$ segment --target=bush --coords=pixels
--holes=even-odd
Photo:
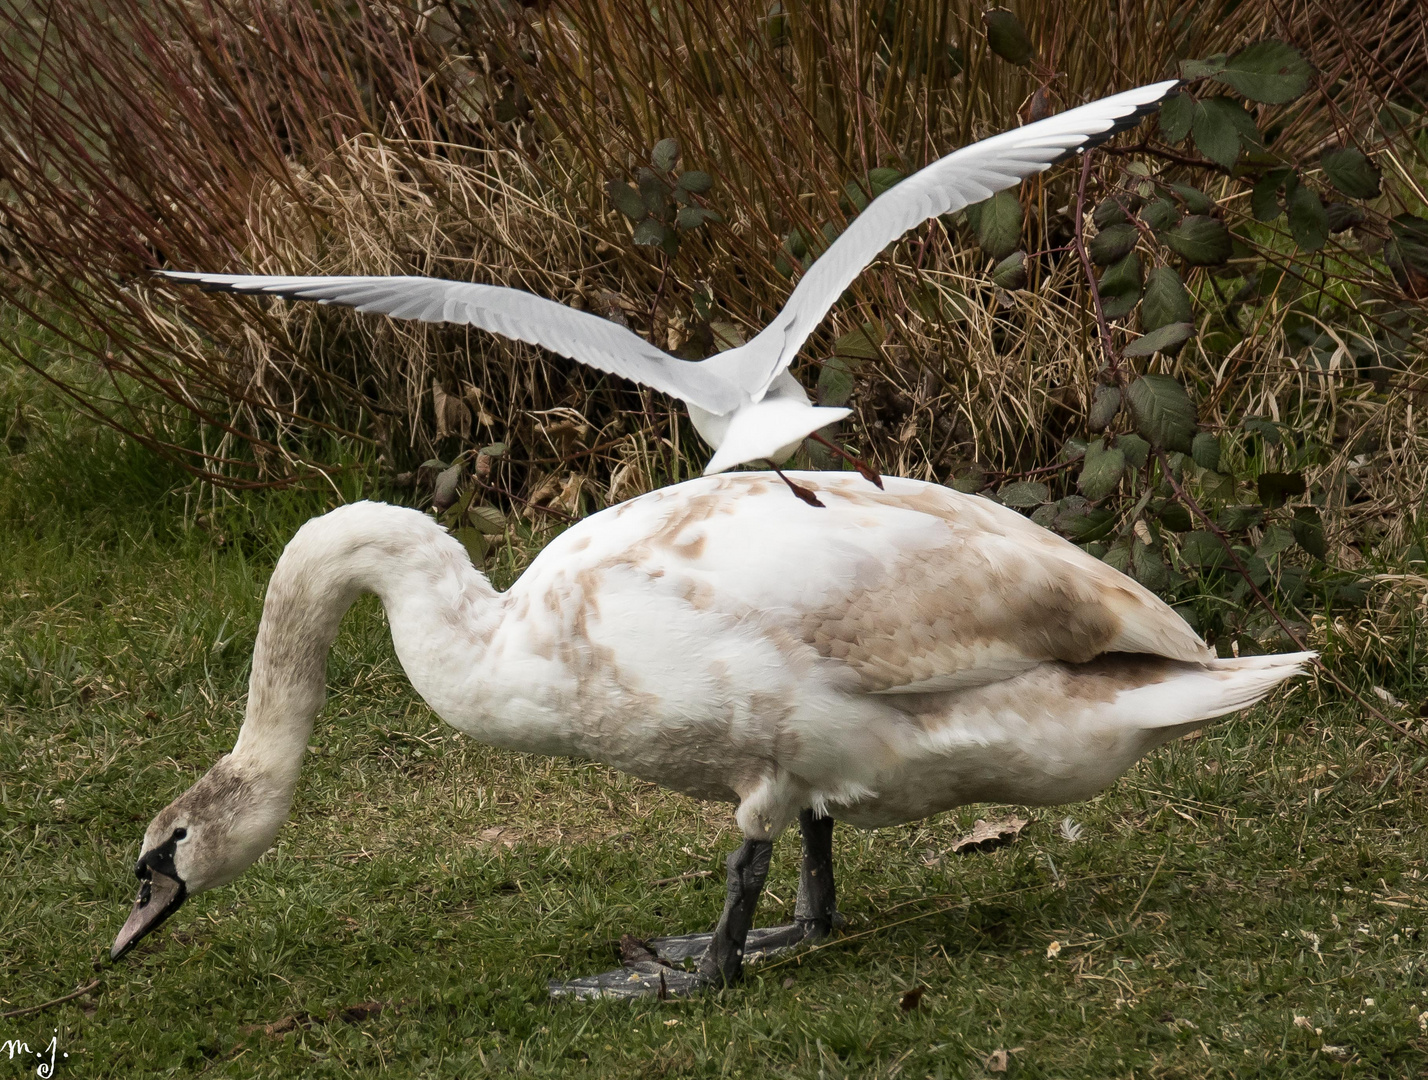
[[[508,341],[303,305],[207,297],[147,280],[151,267],[297,273],[423,273],[516,285],[617,318],[684,356],[703,356],[764,326],[803,269],[870,198],[946,151],[1034,116],[1177,73],[1187,92],[1081,169],[1076,161],[893,244],[837,305],[795,372],[827,402],[852,401],[857,424],[842,435],[886,471],[998,494],[1169,596],[1225,649],[1279,647],[1282,630],[1256,610],[1216,531],[1226,534],[1250,579],[1325,644],[1380,658],[1374,678],[1406,677],[1412,652],[1364,647],[1371,633],[1400,642],[1415,613],[1395,592],[1423,551],[1422,301],[1428,290],[1424,55],[1413,44],[1410,0],[1348,6],[1317,0],[1283,6],[1267,28],[1259,5],[1158,0],[1127,19],[1090,0],[983,13],[979,4],[922,1],[648,7],[633,0],[571,0],[528,8],[487,0],[414,10],[373,3],[69,3],[11,7],[0,74],[0,217],[8,259],[4,295],[61,336],[90,377],[60,376],[81,406],[219,484],[283,484],[315,475],[333,439],[368,444],[406,482],[421,462],[502,443],[482,477],[496,502],[587,509],[683,474],[703,452],[668,402]],[[1078,243],[1094,264],[1094,297]]]

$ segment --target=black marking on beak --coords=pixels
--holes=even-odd
[[[155,929],[184,902],[188,889],[177,873],[174,863],[177,841],[187,834],[185,830],[177,830],[164,844],[144,854],[135,866],[135,873],[141,883],[135,903],[111,950],[111,960],[117,960],[135,946],[139,940]]]

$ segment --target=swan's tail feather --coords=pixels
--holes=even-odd
[[[1280,683],[1304,672],[1317,652],[1292,653],[1209,660],[1199,664],[1175,664],[1176,672],[1163,680],[1123,691],[1116,696],[1115,710],[1133,723],[1145,728],[1167,728],[1202,722],[1249,707],[1264,698]]]

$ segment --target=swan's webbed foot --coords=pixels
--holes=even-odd
[[[836,909],[831,856],[833,821],[804,810],[800,820],[803,842],[803,857],[794,923],[782,927],[752,928],[752,917],[768,871],[772,842],[749,839],[727,859],[727,896],[721,919],[713,932],[656,938],[646,942],[625,934],[620,941],[622,969],[567,981],[550,980],[551,996],[593,997],[682,997],[739,981],[745,962],[754,962],[803,943],[826,937],[842,920]],[[697,969],[689,972],[681,965],[696,960]]]

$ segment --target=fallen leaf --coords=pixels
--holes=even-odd
[[[1294,1026],[1313,1031],[1313,1025],[1311,1021],[1305,1016],[1295,1015],[1293,1019]]]
[[[1015,841],[1027,824],[1027,820],[1014,816],[989,823],[980,819],[976,820],[971,832],[954,843],[950,850],[954,853],[962,854],[971,851],[989,851]]]
[[[989,1072],[994,1072],[999,1073],[1006,1072],[1008,1067],[1008,1051],[1005,1049],[998,1049],[986,1058],[984,1063],[986,1068]]]
[[[1053,940],[1047,947],[1046,954],[1046,959],[1054,959],[1058,957],[1062,949],[1061,942]]]
[[[1320,1048],[1324,1053],[1335,1061],[1341,1062],[1345,1062],[1353,1055],[1350,1047],[1325,1044]]]
[[[923,997],[926,992],[926,986],[917,985],[902,994],[899,1003],[900,1011],[909,1012],[918,1008]]]

